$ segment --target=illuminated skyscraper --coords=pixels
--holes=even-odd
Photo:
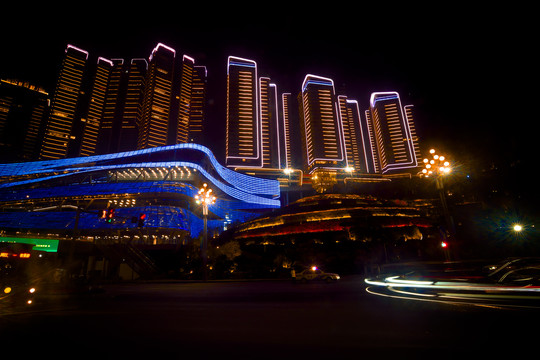
[[[376,144],[375,133],[374,129],[370,110],[369,109],[365,111],[366,122],[368,137],[368,141],[367,145],[371,150],[372,157],[371,157],[373,169],[373,173],[380,173],[380,166],[377,148]]]
[[[39,147],[43,129],[49,108],[49,95],[44,89],[26,82],[10,79],[2,79],[0,82],[0,161],[27,160],[37,160],[39,155],[40,148]]]
[[[262,133],[262,142],[263,168],[272,168],[277,169],[281,168],[281,146],[284,141],[281,137],[285,134],[280,130],[278,109],[277,84],[270,83],[270,79],[262,76],[259,80],[259,92],[260,114]]]
[[[366,124],[362,122],[357,100],[350,100],[345,96],[340,95],[338,98],[340,116],[343,129],[344,141],[347,158],[347,166],[353,169],[354,173],[374,173],[371,147],[369,145],[369,137]]]
[[[176,52],[175,50],[161,43],[159,43],[153,50],[149,58],[149,67],[146,76],[144,93],[141,108],[141,112],[139,122],[139,130],[138,149],[142,149],[150,147],[163,146],[167,144],[172,87],[174,77],[174,64]]]
[[[226,165],[230,167],[262,167],[261,128],[259,119],[257,66],[255,61],[231,56],[228,58],[227,75],[227,112],[226,135]]]
[[[124,150],[136,150],[138,131],[136,123],[143,86],[143,78],[146,71],[147,63],[145,59],[133,59],[128,66],[123,59],[114,59],[110,60],[100,57],[98,60],[90,97],[87,116],[83,121],[85,125],[81,142],[80,156],[111,153]]]
[[[176,137],[176,143],[184,143],[188,142],[188,137],[190,117],[190,107],[191,103],[195,60],[187,55],[183,56],[180,84],[179,103],[177,124]]]
[[[282,163],[284,166],[284,168],[291,169],[293,166],[292,162],[291,149],[291,135],[290,131],[291,113],[290,114],[292,97],[291,93],[282,93],[282,128],[284,132],[284,143],[282,146],[284,156],[282,156]]]
[[[118,136],[117,149],[116,151],[127,151],[137,149],[138,134],[139,130],[137,125],[141,110],[140,106],[143,97],[144,83],[145,77],[148,67],[148,63],[146,59],[142,58],[133,58],[127,68],[127,76],[125,88],[125,100],[123,112],[121,119],[121,124]]]
[[[317,169],[326,169],[343,170],[346,166],[346,154],[344,153],[343,132],[341,124],[339,120],[336,108],[336,98],[333,80],[315,75],[307,74],[302,85],[302,90],[299,96],[299,104],[300,120],[306,172],[311,173]]]
[[[370,103],[369,118],[375,142],[374,143],[376,151],[376,161],[378,169],[383,174],[388,172],[413,168],[417,166],[417,160],[413,138],[407,116],[405,115],[398,92],[376,92],[371,95]]]
[[[415,125],[414,120],[414,105],[406,105],[405,104],[404,109],[408,124],[409,124],[410,134],[410,138],[413,143],[414,147],[415,154],[417,161],[422,158],[421,151],[420,153],[419,139],[417,134]]]
[[[71,141],[75,140],[75,136],[73,132],[75,123],[81,116],[79,107],[82,94],[82,87],[83,77],[89,53],[72,45],[68,45],[66,49],[52,102],[50,114],[46,126],[40,154],[40,159],[58,159],[66,157],[68,151],[68,147]]]
[[[203,123],[205,115],[206,90],[207,82],[207,71],[205,66],[194,66],[191,95],[190,116],[188,130],[188,141],[200,144],[203,143]]]
[[[90,97],[89,107],[87,117],[82,119],[85,124],[81,142],[81,146],[80,155],[85,156],[90,156],[95,154],[98,140],[98,135],[104,137],[104,128],[108,128],[112,130],[112,122],[108,121],[105,125],[104,112],[109,84],[110,76],[114,66],[113,61],[100,57],[98,59],[96,71]]]

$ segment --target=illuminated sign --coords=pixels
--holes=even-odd
[[[57,252],[58,248],[59,240],[51,239],[22,238],[10,237],[0,237],[0,242],[13,243],[33,244],[34,245],[32,249],[33,250],[48,252]]]

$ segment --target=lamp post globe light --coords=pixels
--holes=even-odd
[[[446,224],[447,229],[446,233],[450,237],[455,235],[453,220],[449,212],[444,189],[444,177],[451,173],[452,169],[450,163],[445,156],[437,154],[436,149],[430,149],[431,158],[424,158],[423,161],[424,167],[419,175],[426,178],[433,177],[435,178],[436,187],[439,193],[443,214]],[[449,246],[447,241],[443,241],[441,245],[445,251],[445,255],[448,261],[449,259]]]
[[[198,205],[202,205],[203,217],[203,238],[201,244],[201,256],[203,264],[203,274],[205,281],[207,276],[207,259],[208,261],[207,252],[207,224],[208,210],[208,206],[214,204],[216,200],[216,197],[212,195],[212,189],[208,187],[206,183],[204,183],[202,189],[201,187],[195,197],[196,202]]]

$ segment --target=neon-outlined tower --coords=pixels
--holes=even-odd
[[[367,125],[361,118],[358,101],[349,99],[343,95],[338,96],[339,112],[343,130],[344,141],[347,157],[347,166],[355,173],[374,173],[373,162],[373,158]]]
[[[371,124],[370,129],[374,141],[373,146],[375,153],[375,160],[377,171],[384,174],[393,171],[410,169],[418,166],[415,146],[408,119],[404,112],[398,92],[376,92],[371,94],[368,120]]]
[[[332,79],[310,74],[307,74],[302,85],[302,90],[299,96],[299,107],[301,131],[306,171],[310,173],[317,169],[342,170],[346,167],[346,155],[344,150],[343,137],[343,130],[340,122],[338,116],[334,83]]]
[[[167,145],[172,92],[172,85],[174,77],[174,64],[176,53],[174,49],[159,42],[153,50],[149,58],[149,66],[147,74],[139,122],[139,130],[138,149]]]
[[[63,61],[52,102],[50,113],[46,126],[40,153],[40,159],[58,159],[66,157],[70,142],[76,138],[73,133],[75,121],[81,116],[80,104],[82,95],[82,88],[83,78],[88,58],[88,52],[71,45],[67,45]]]
[[[227,67],[227,103],[226,126],[226,166],[231,167],[262,167],[261,128],[259,119],[258,88],[257,65],[255,61],[229,55]]]

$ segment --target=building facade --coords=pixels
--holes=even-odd
[[[409,121],[397,92],[377,92],[371,94],[370,103],[369,115],[368,119],[371,124],[372,138],[374,141],[373,146],[378,172],[385,174],[386,173],[410,169],[418,166],[417,160],[418,144],[417,137],[413,138]]]
[[[308,173],[313,173],[316,169],[335,170],[343,170],[347,165],[346,155],[343,140],[343,129],[338,117],[337,102],[333,80],[320,76],[308,74],[305,78],[302,85],[302,90],[299,95],[299,107],[301,132],[304,154],[305,168]]]
[[[40,153],[40,159],[59,159],[67,156],[71,146],[76,142],[75,129],[82,116],[83,84],[83,79],[87,64],[88,56],[88,52],[69,44],[65,50],[65,54],[53,97],[49,116],[45,126],[45,130]]]
[[[10,79],[2,79],[0,82],[0,161],[21,161],[34,160],[38,158],[40,149],[41,139],[43,135],[43,126],[49,111],[50,102],[48,93],[42,88],[26,82]]]
[[[174,72],[174,68],[176,53],[174,49],[163,44],[159,43],[153,50],[149,58],[149,64],[141,107],[139,123],[139,136],[137,149],[142,149],[167,145],[169,128],[169,120],[173,86]]]
[[[282,160],[283,168],[287,169],[291,169],[293,166],[292,156],[291,152],[292,148],[291,143],[291,119],[292,93],[282,93],[282,121],[283,137],[284,141],[282,147],[284,156],[282,156]]]
[[[205,66],[194,66],[192,84],[190,110],[190,116],[188,130],[188,142],[192,142],[202,144],[205,142],[203,133],[205,114],[205,108],[207,88],[207,70]]]
[[[228,58],[227,71],[227,103],[226,126],[226,166],[233,167],[263,167],[263,162],[261,143],[262,132],[259,118],[258,85],[257,66],[256,61],[237,57],[231,56]]]

